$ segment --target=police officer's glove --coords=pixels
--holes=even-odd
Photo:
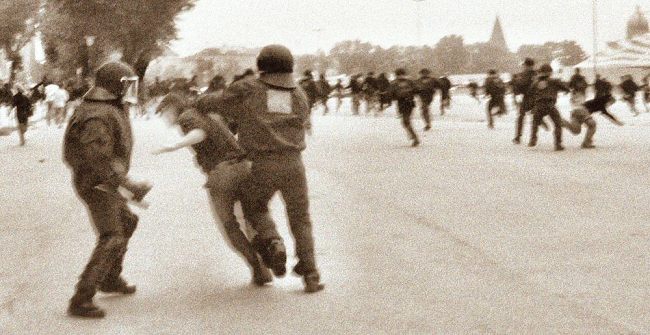
[[[141,202],[143,199],[152,188],[151,184],[147,182],[130,182],[127,188],[132,194],[133,194],[132,199],[137,202]]]

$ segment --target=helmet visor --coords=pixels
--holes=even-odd
[[[123,103],[127,103],[135,105],[138,103],[138,97],[139,79],[136,75],[131,77],[124,77],[120,79],[123,85],[123,90],[122,99]]]

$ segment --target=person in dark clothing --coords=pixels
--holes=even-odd
[[[405,69],[400,68],[395,71],[396,79],[391,83],[390,92],[392,99],[397,101],[398,112],[401,117],[403,126],[406,130],[409,137],[412,142],[412,146],[415,147],[421,143],[411,124],[411,117],[415,104],[414,100],[417,89],[416,85],[412,80],[408,78]]]
[[[451,100],[450,91],[452,87],[451,81],[449,80],[447,76],[442,76],[444,77],[439,78],[437,82],[439,91],[440,90],[441,94],[440,111],[441,115],[444,115],[446,110],[450,108]]]
[[[377,95],[377,80],[373,71],[367,73],[362,86],[363,98],[366,102],[366,114],[373,112],[377,113],[377,106],[378,102]]]
[[[580,69],[576,67],[574,75],[570,78],[569,85],[568,85],[571,90],[572,97],[578,96],[586,97],[586,93],[588,86],[588,84],[584,76],[580,74]]]
[[[318,91],[319,95],[318,99],[320,103],[324,106],[324,110],[323,115],[326,115],[329,111],[329,109],[327,103],[329,99],[329,96],[332,90],[332,88],[328,82],[324,74],[320,74],[318,85]]]
[[[25,146],[25,134],[27,130],[28,124],[28,118],[32,116],[32,110],[33,112],[32,104],[29,98],[25,96],[22,87],[16,86],[17,93],[13,97],[13,101],[12,105],[16,108],[16,117],[18,125],[18,132],[19,136],[20,146]]]
[[[219,92],[226,88],[226,81],[224,77],[220,75],[215,75],[211,80],[207,89],[205,93],[210,93]]]
[[[636,107],[636,95],[639,90],[639,86],[635,82],[632,76],[628,74],[628,75],[621,77],[622,81],[620,85],[619,85],[623,93],[623,98],[630,108],[631,112],[636,116],[640,115]]]
[[[296,86],[292,76],[294,61],[289,49],[280,45],[270,45],[262,48],[257,58],[257,65],[260,72],[259,78],[252,78],[228,87],[221,95],[209,94],[198,100],[196,107],[198,111],[204,113],[214,113],[233,119],[239,123],[240,131],[238,135],[239,143],[252,163],[252,185],[250,189],[254,207],[250,213],[267,213],[269,200],[279,191],[285,203],[290,228],[295,240],[296,252],[299,260],[292,270],[303,278],[305,292],[312,293],[324,289],[316,263],[305,168],[302,158],[302,151],[306,148],[305,135],[311,127],[309,106],[306,94],[301,88]],[[272,221],[270,225],[262,225],[252,219],[257,234],[253,241],[263,259],[267,258],[276,275],[284,269],[286,261],[286,251]]]
[[[391,105],[391,98],[389,94],[390,82],[387,77],[385,73],[381,72],[378,76],[376,83],[379,100],[379,109],[380,113],[383,113],[385,109]]]
[[[611,95],[607,96],[603,96],[584,102],[584,97],[580,96],[573,98],[574,108],[571,113],[571,121],[563,120],[562,119],[563,127],[568,129],[575,135],[581,134],[582,124],[584,124],[588,127],[581,147],[586,149],[595,148],[593,141],[593,137],[596,131],[596,122],[593,117],[592,114],[599,112],[611,120],[615,124],[621,126],[624,124],[607,111],[608,107],[616,101]]]
[[[493,129],[494,127],[494,115],[506,114],[505,95],[506,90],[505,85],[495,70],[490,70],[484,84],[485,94],[489,96],[490,100],[488,101],[487,110],[488,128]]]
[[[557,97],[559,92],[570,92],[569,88],[559,80],[551,78],[552,68],[549,64],[543,64],[539,70],[539,75],[531,87],[531,90],[534,98],[533,107],[533,121],[530,141],[528,146],[533,147],[537,145],[537,132],[544,116],[549,115],[554,123],[555,152],[564,150],[562,143],[562,119],[559,112],[556,107]]]
[[[642,84],[640,88],[643,92],[643,104],[646,111],[646,112],[650,112],[648,105],[650,102],[650,75],[646,75],[642,80]]]
[[[352,103],[352,115],[359,115],[359,108],[361,96],[363,92],[362,82],[360,82],[361,74],[356,74],[351,76],[349,84],[346,88],[350,90],[351,97]]]
[[[596,74],[596,79],[594,83],[595,97],[596,98],[604,96],[608,96],[612,95],[612,85],[606,78],[602,78],[599,74]]]
[[[310,108],[311,109],[314,107],[319,97],[319,89],[316,83],[313,79],[312,71],[307,69],[304,73],[304,77],[300,80],[299,85],[304,91],[307,95]]]
[[[515,75],[513,81],[513,96],[521,95],[523,96],[519,108],[516,124],[516,131],[514,139],[511,141],[515,144],[520,144],[526,114],[533,109],[533,99],[531,91],[531,87],[537,74],[534,68],[535,64],[534,60],[530,58],[526,58],[524,62],[524,71]],[[548,130],[548,126],[542,118],[540,125]]]
[[[332,90],[336,103],[336,113],[338,113],[340,109],[341,101],[343,96],[343,92],[344,88],[342,84],[341,79],[337,79],[336,83],[333,87]]]
[[[427,131],[431,129],[431,115],[430,106],[433,100],[436,91],[437,85],[435,78],[431,77],[431,71],[428,69],[421,69],[420,72],[420,76],[416,82],[417,92],[421,102],[421,114],[425,124],[424,130]]]
[[[480,97],[479,99],[478,92],[479,86],[475,81],[471,81],[467,86],[469,90],[470,94],[470,96],[476,100],[480,104],[481,102]]]
[[[232,247],[244,257],[252,271],[253,283],[260,286],[272,281],[273,277],[267,268],[262,265],[251,242],[241,228],[234,211],[235,202],[241,200],[245,217],[248,212],[248,193],[250,170],[250,162],[244,159],[245,154],[236,141],[235,137],[221,120],[201,113],[190,107],[190,101],[184,97],[172,93],[163,99],[157,109],[170,127],[178,126],[184,134],[183,138],[171,145],[163,146],[153,152],[156,154],[175,151],[185,147],[192,148],[197,162],[207,177],[206,186],[215,218],[221,223],[222,231]],[[268,220],[272,220],[268,213],[256,217]]]
[[[121,277],[122,265],[128,242],[137,227],[138,217],[129,210],[127,202],[119,193],[119,189],[123,188],[130,192],[134,201],[141,201],[151,188],[150,184],[143,182],[134,182],[128,177],[133,143],[133,139],[127,103],[133,103],[138,94],[131,96],[124,94],[136,85],[138,78],[131,67],[121,62],[110,62],[99,68],[96,74],[95,85],[85,96],[67,126],[64,137],[63,146],[64,161],[72,171],[72,179],[76,192],[89,211],[91,220],[99,237],[91,257],[76,286],[75,294],[70,300],[68,313],[73,316],[98,318],[105,315],[104,311],[94,305],[92,300],[98,289],[103,292],[127,294],[134,294],[135,286],[130,285]]]

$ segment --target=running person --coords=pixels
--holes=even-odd
[[[129,284],[121,277],[122,265],[129,240],[136,228],[138,217],[130,211],[125,200],[119,195],[118,188],[122,187],[133,193],[133,200],[140,201],[152,187],[148,183],[132,181],[128,176],[133,144],[133,138],[127,106],[127,101],[132,104],[137,96],[131,97],[125,96],[129,86],[138,80],[130,66],[119,62],[111,62],[100,67],[96,74],[95,85],[85,96],[67,126],[63,146],[64,160],[72,171],[72,178],[75,190],[89,211],[90,217],[98,235],[97,243],[91,257],[76,286],[75,294],[70,300],[68,313],[73,316],[96,318],[104,317],[104,311],[93,304],[93,298],[98,289],[103,292],[127,294],[134,294],[136,287]]]
[[[588,127],[583,141],[581,147],[586,149],[595,148],[593,141],[593,137],[596,131],[596,122],[594,119],[592,114],[599,112],[611,120],[615,124],[619,126],[624,124],[607,111],[608,107],[616,101],[611,95],[608,96],[601,96],[588,101],[584,103],[584,97],[579,96],[571,100],[574,104],[574,108],[571,113],[571,121],[562,120],[563,126],[568,129],[575,135],[581,134],[582,124],[584,124]]]
[[[416,83],[417,88],[417,92],[421,102],[421,112],[422,118],[425,122],[424,130],[427,131],[431,129],[431,115],[430,106],[433,100],[436,90],[437,84],[435,78],[430,76],[431,72],[429,69],[421,69],[420,72],[420,76]]]
[[[202,114],[191,108],[189,99],[177,94],[171,93],[162,100],[157,109],[171,128],[177,126],[182,130],[184,137],[172,145],[163,146],[153,152],[156,154],[175,151],[187,147],[192,148],[197,162],[207,177],[206,186],[215,218],[221,223],[224,232],[232,247],[242,255],[252,270],[253,284],[261,286],[273,280],[270,272],[261,263],[254,248],[245,233],[240,229],[240,225],[234,213],[235,203],[241,199],[244,214],[250,220],[252,216],[248,216],[247,199],[249,183],[246,179],[248,174],[247,167],[249,163],[226,124],[219,119]],[[253,218],[271,220],[267,213]]]
[[[533,121],[530,141],[528,147],[534,147],[537,143],[537,132],[544,116],[549,115],[554,123],[554,131],[555,151],[560,151],[564,150],[562,143],[562,119],[556,107],[557,98],[559,91],[569,92],[570,90],[565,84],[558,80],[551,78],[552,68],[549,64],[545,64],[540,67],[538,77],[531,87],[534,98],[533,113]]]
[[[230,86],[222,95],[206,95],[197,102],[197,108],[200,112],[215,113],[222,115],[239,123],[239,141],[252,163],[252,186],[250,190],[253,199],[254,213],[267,213],[269,200],[279,191],[285,202],[289,224],[295,240],[296,252],[299,260],[292,270],[303,278],[305,292],[310,293],[322,290],[325,286],[320,283],[320,276],[316,263],[305,168],[301,152],[306,148],[305,134],[310,128],[308,100],[303,90],[296,86],[292,76],[294,60],[290,50],[280,45],[270,45],[263,48],[258,55],[257,64],[260,74],[259,78],[251,78]],[[278,252],[276,240],[282,241],[273,228],[254,226],[260,245],[271,249],[268,253],[273,264],[274,271],[285,266],[286,256],[284,249]]]
[[[399,68],[395,71],[396,79],[391,84],[390,91],[390,95],[392,99],[397,101],[398,112],[402,120],[402,124],[407,132],[409,139],[412,140],[412,146],[415,147],[420,144],[418,137],[411,124],[411,117],[415,104],[414,100],[416,91],[417,90],[416,85],[412,80],[408,78],[405,69]]]

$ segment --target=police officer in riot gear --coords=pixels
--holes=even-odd
[[[128,176],[133,143],[132,131],[128,113],[128,103],[137,103],[137,77],[131,67],[121,62],[110,62],[99,68],[96,74],[95,85],[85,95],[82,102],[73,115],[66,130],[63,146],[64,160],[71,170],[73,183],[77,194],[89,211],[90,218],[98,234],[98,240],[91,257],[76,286],[75,294],[70,301],[68,313],[73,316],[98,318],[104,316],[104,311],[93,304],[93,298],[97,290],[109,293],[131,294],[135,292],[135,286],[130,285],[121,277],[122,265],[128,242],[137,225],[138,217],[129,210],[127,203],[117,189],[123,188],[132,193],[134,201],[140,201],[152,187],[146,182],[133,182]]]

